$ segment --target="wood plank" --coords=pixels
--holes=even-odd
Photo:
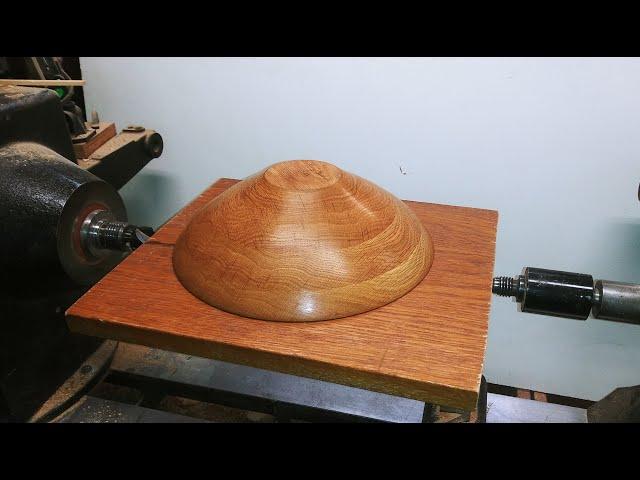
[[[199,196],[159,230],[150,241],[138,249],[93,287],[67,311],[67,322],[72,331],[312,378],[469,410],[476,406],[485,352],[493,271],[497,220],[497,211],[406,201],[433,237],[435,254],[431,270],[420,284],[398,300],[372,311],[341,319],[307,323],[271,322],[240,317],[214,308],[197,299],[184,289],[174,274],[171,259],[176,238],[197,210],[238,180],[221,179]]]
[[[95,135],[88,139],[87,141],[73,144],[76,156],[76,160],[89,164],[91,163],[86,161],[94,152],[108,141],[116,136],[116,130],[115,123],[111,122],[99,122]],[[87,129],[92,128],[88,122],[86,125]]]
[[[85,80],[59,80],[37,79],[0,79],[0,86],[8,85],[21,86],[43,87],[64,86],[84,86],[86,82]]]

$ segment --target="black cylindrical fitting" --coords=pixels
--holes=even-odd
[[[594,281],[591,275],[527,267],[523,273],[524,293],[521,303],[523,312],[551,315],[584,320],[588,318],[593,303],[594,291]]]

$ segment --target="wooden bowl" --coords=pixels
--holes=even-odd
[[[375,184],[321,161],[297,160],[278,163],[231,187],[198,211],[177,240],[173,256],[174,271],[185,288],[198,298],[217,308],[246,317],[276,321],[313,321],[333,319],[362,313],[387,304],[407,293],[425,277],[433,261],[433,246],[431,238],[418,219],[404,203]]]

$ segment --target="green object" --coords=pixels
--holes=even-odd
[[[62,98],[65,94],[65,89],[62,87],[57,87],[56,86],[55,91],[60,98]]]

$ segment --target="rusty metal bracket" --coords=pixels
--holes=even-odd
[[[163,139],[157,132],[136,126],[126,128],[119,134],[109,140],[91,154],[89,158],[82,160],[78,160],[78,165],[104,180],[117,189],[122,187],[152,159],[161,156],[163,149]]]

